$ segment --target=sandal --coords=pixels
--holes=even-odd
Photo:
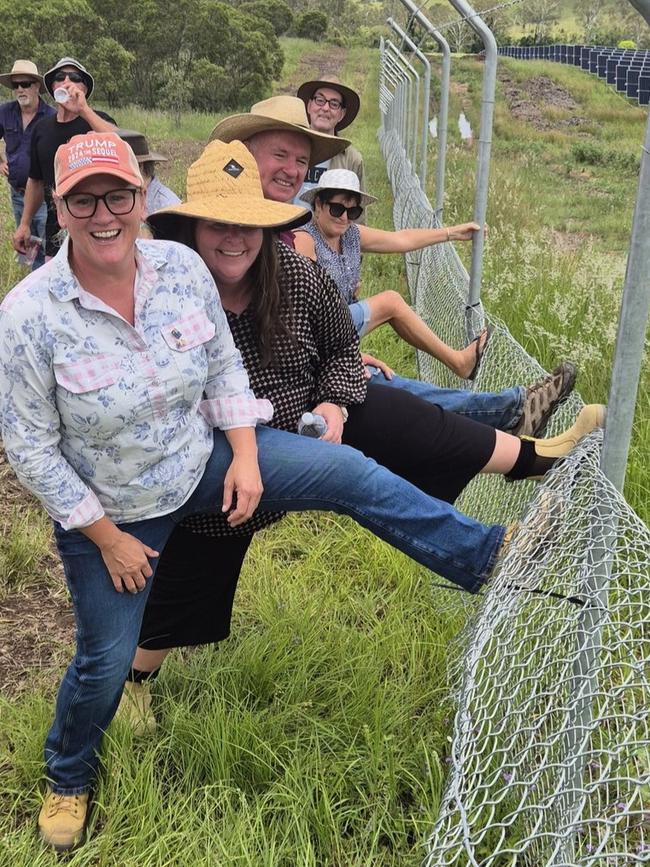
[[[471,343],[470,345],[475,344],[475,364],[466,379],[472,381],[475,379],[478,373],[482,359],[493,331],[492,326],[486,326],[480,333]],[[481,347],[481,340],[485,334],[485,339]]]

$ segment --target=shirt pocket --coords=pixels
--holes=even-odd
[[[205,344],[214,338],[216,331],[215,323],[211,321],[203,310],[198,310],[165,326],[161,330],[164,341],[170,349],[179,379],[178,389],[185,403],[192,405],[201,400],[207,380],[209,364],[208,353]]]
[[[65,363],[54,363],[54,374],[58,385],[74,394],[83,394],[113,385],[119,378],[120,363],[118,359],[106,354],[94,355],[96,356],[85,357],[73,362]]]

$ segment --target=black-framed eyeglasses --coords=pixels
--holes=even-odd
[[[103,201],[109,212],[116,216],[125,215],[131,213],[134,207],[136,194],[138,190],[130,188],[110,190],[102,195],[98,195],[90,193],[72,193],[62,197],[70,214],[74,217],[82,219],[91,217],[95,214],[98,202]]]
[[[344,107],[343,103],[339,100],[335,98],[331,99],[326,98],[320,94],[318,94],[314,96],[313,95],[312,100],[320,107],[327,105],[333,110],[339,110]]]
[[[341,203],[333,202],[328,202],[327,206],[332,217],[339,218],[345,213],[347,213],[347,218],[352,221],[358,219],[363,214],[364,208],[358,205],[347,207]]]
[[[54,76],[54,82],[63,82],[67,78],[74,83],[85,83],[85,79],[80,73],[73,71],[58,71]]]
[[[27,89],[38,82],[34,81],[11,81],[11,88],[15,90],[20,88]]]

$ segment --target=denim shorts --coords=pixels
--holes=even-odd
[[[370,306],[367,300],[360,300],[349,305],[349,309],[354,325],[359,337],[364,336],[368,330],[370,318]]]

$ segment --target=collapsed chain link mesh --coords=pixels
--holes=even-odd
[[[521,521],[476,611],[472,600],[464,602],[471,616],[458,644],[460,652],[452,667],[457,703],[447,782],[437,823],[427,845],[426,867],[575,867],[621,867],[650,861],[650,566],[650,533],[599,470],[601,435],[590,435],[539,487],[529,483],[510,484],[498,476],[480,476],[467,488],[458,508],[487,522]],[[414,308],[443,340],[459,348],[486,323],[494,329],[473,389],[484,391],[533,382],[543,372],[539,364],[515,341],[505,325],[480,309],[467,312],[468,276],[451,244],[441,244],[407,256],[407,278]],[[395,228],[439,225],[395,131],[381,127],[380,140],[393,190]],[[419,352],[418,364],[422,378],[453,387],[467,386],[431,357]],[[574,394],[553,418],[547,436],[570,425],[583,402]]]

